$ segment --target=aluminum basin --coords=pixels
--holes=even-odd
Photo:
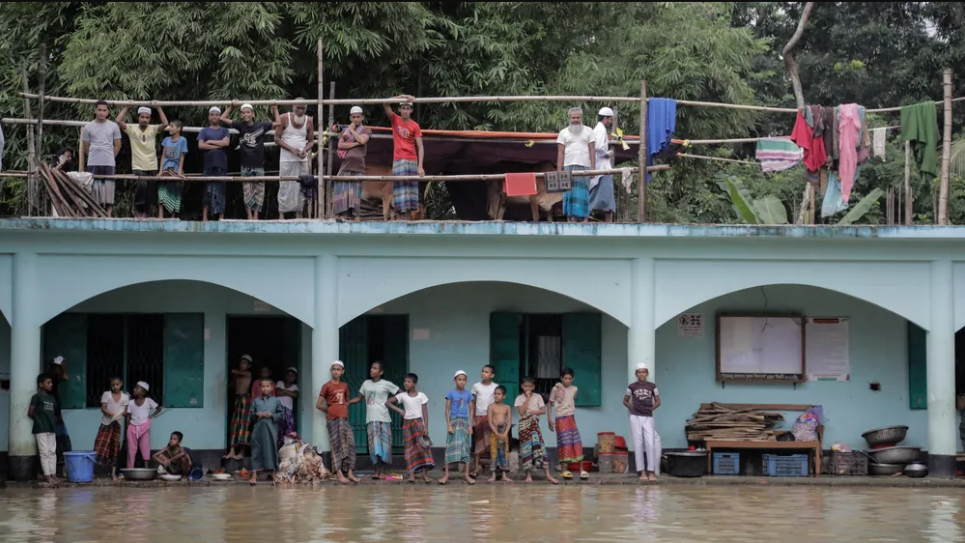
[[[903,465],[913,463],[919,459],[921,447],[890,447],[886,448],[868,451],[868,453],[872,458],[876,464],[899,464]]]

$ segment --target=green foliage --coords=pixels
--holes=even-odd
[[[739,179],[735,177],[729,177],[718,182],[720,187],[730,199],[734,210],[738,217],[747,224],[766,224],[758,214],[758,201],[753,201]]]
[[[878,201],[884,194],[883,190],[875,188],[868,196],[861,199],[837,224],[839,226],[849,226],[861,218],[871,210],[872,206],[876,205]]]

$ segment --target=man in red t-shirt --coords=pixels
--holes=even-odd
[[[384,109],[391,122],[393,133],[394,152],[393,157],[393,176],[424,176],[425,172],[423,167],[424,153],[421,130],[418,124],[411,119],[413,97],[409,95],[401,95],[393,99],[399,106],[399,115],[393,112],[391,102],[384,104]],[[407,182],[394,182],[393,195],[393,202],[396,212],[402,213],[409,212],[410,220],[416,220],[419,204],[418,181]]]

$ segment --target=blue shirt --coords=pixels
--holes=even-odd
[[[222,170],[222,172],[227,172],[228,165],[226,148],[204,150],[204,170],[206,173],[212,169],[217,168]],[[209,126],[202,129],[198,137],[198,141],[218,141],[231,137],[228,129],[224,127],[214,128]]]
[[[175,143],[169,136],[162,141],[163,157],[162,170],[166,170],[171,169],[178,173],[179,169],[181,156],[188,153],[188,147],[187,140],[182,136]]]
[[[460,417],[465,418],[469,418],[469,405],[473,398],[473,396],[471,392],[467,390],[461,392],[455,389],[447,393],[446,399],[451,401],[450,410],[450,418],[456,418]]]

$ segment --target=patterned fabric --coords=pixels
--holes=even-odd
[[[408,472],[413,473],[421,469],[434,469],[434,462],[430,449],[421,447],[420,438],[426,435],[423,419],[406,419],[403,424],[404,446],[406,463]]]
[[[278,424],[278,436],[277,441],[279,450],[284,444],[284,437],[295,430],[293,411],[283,405],[283,413],[281,421]]]
[[[397,212],[416,211],[419,207],[418,182],[394,182],[393,197],[394,206]],[[393,176],[414,176],[418,175],[418,162],[414,160],[407,160],[401,159],[393,161]]]
[[[233,447],[240,445],[249,445],[251,437],[251,397],[246,394],[236,396],[234,408],[230,424],[230,446]]]
[[[139,180],[135,184],[135,194],[133,202],[134,207],[140,211],[145,212],[149,212],[151,208],[156,204],[155,199],[157,194],[155,181]],[[157,171],[133,170],[132,173],[138,176],[154,176]]]
[[[225,209],[225,186],[224,182],[207,182],[205,185],[205,193],[203,199],[203,205],[208,208],[209,215],[221,215]],[[219,168],[212,168],[204,172],[204,177],[220,177],[225,175],[225,172]]]
[[[121,424],[117,420],[108,425],[101,425],[99,430],[95,439],[94,450],[96,454],[96,463],[101,466],[115,467],[121,451]]]
[[[475,440],[474,452],[479,455],[483,455],[489,452],[491,432],[487,416],[478,416],[476,419],[476,424],[474,428],[473,436],[474,442]]]
[[[115,197],[115,180],[110,180],[98,179],[98,176],[111,176],[115,175],[115,167],[111,166],[94,166],[88,165],[87,171],[93,175],[92,196],[95,202],[99,205],[103,206],[108,205],[113,206]]]
[[[260,211],[264,210],[265,182],[243,182],[243,191],[246,208],[252,211]],[[243,177],[257,177],[264,176],[264,168],[250,168],[242,166],[241,173]]]
[[[491,467],[492,471],[497,473],[501,471],[505,472],[509,471],[508,461],[509,451],[509,439],[504,439],[498,436],[497,433],[491,433],[490,439],[491,453]],[[498,431],[502,432],[506,431],[508,427],[508,423],[504,423],[496,427]]]
[[[568,217],[583,219],[588,218],[590,211],[590,197],[588,187],[588,178],[584,177],[578,177],[574,175],[572,179],[572,189],[564,193],[563,206],[564,215]],[[588,169],[586,167],[579,165],[564,166],[565,171],[575,172]]]
[[[361,205],[363,184],[362,182],[335,182],[333,192],[333,211],[336,215],[345,213],[349,211],[355,211],[357,215]],[[338,176],[364,176],[365,174],[361,172],[350,172],[340,171]]]
[[[332,460],[332,465],[333,471],[337,470],[348,471],[354,470],[356,465],[356,459],[355,444],[353,430],[349,421],[347,418],[335,418],[327,421],[327,425],[330,443]]]
[[[304,208],[305,201],[302,195],[300,185],[298,181],[279,181],[278,206],[280,214],[295,212],[301,213]],[[280,177],[298,177],[302,175],[307,175],[311,174],[310,165],[307,161],[300,162],[280,162]]]
[[[789,169],[797,165],[803,160],[804,150],[791,140],[782,138],[780,139],[768,139],[757,141],[756,158],[761,164],[763,172],[775,172]]]
[[[521,468],[526,471],[536,469],[542,469],[547,465],[548,461],[545,445],[539,424],[539,417],[534,415],[529,415],[521,417],[519,425],[519,455]]]
[[[583,448],[581,438],[573,415],[556,419],[556,427],[558,446],[558,458],[561,463],[568,463],[579,462],[583,460]]]
[[[367,428],[368,448],[371,461],[375,465],[380,459],[383,463],[390,464],[392,459],[391,430],[391,422],[373,421],[366,424]]]
[[[181,187],[179,183],[158,183],[158,199],[159,205],[163,205],[166,210],[170,213],[175,214],[180,212],[181,204]],[[162,171],[161,176],[168,177],[177,177],[176,171],[170,169]]]
[[[447,435],[447,444],[445,460],[446,464],[461,463],[469,463],[471,455],[471,437],[468,431],[470,424],[468,417],[454,417],[449,420],[453,429],[453,433]]]

